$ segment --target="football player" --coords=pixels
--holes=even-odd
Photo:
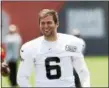
[[[57,29],[59,25],[59,20],[57,12],[55,10],[47,9],[43,9],[39,14],[39,20],[40,30],[43,35],[44,36],[39,37],[24,44],[21,49],[20,53],[21,57],[21,61],[19,67],[17,77],[17,82],[20,87],[31,87],[31,85],[29,83],[29,77],[32,71],[32,66],[34,66],[35,70],[35,87],[75,87],[75,78],[73,74],[73,69],[74,67],[79,76],[82,88],[83,87],[90,87],[90,75],[86,64],[84,60],[84,54],[83,56],[82,51],[84,44],[82,40],[72,35],[69,35],[61,33],[57,33]]]

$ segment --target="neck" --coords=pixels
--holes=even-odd
[[[45,36],[45,38],[44,36],[45,40],[50,41],[52,42],[57,40],[57,34],[50,36]]]

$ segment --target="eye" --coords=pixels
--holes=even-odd
[[[50,21],[47,22],[48,26],[49,25],[53,23]]]
[[[45,23],[46,22],[41,22],[41,25],[44,25]]]

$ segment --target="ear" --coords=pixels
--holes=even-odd
[[[56,27],[59,27],[59,23],[55,24],[58,26]]]

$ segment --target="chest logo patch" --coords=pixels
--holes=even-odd
[[[75,52],[77,51],[77,47],[75,46],[70,45],[66,45],[65,48],[66,51]]]

